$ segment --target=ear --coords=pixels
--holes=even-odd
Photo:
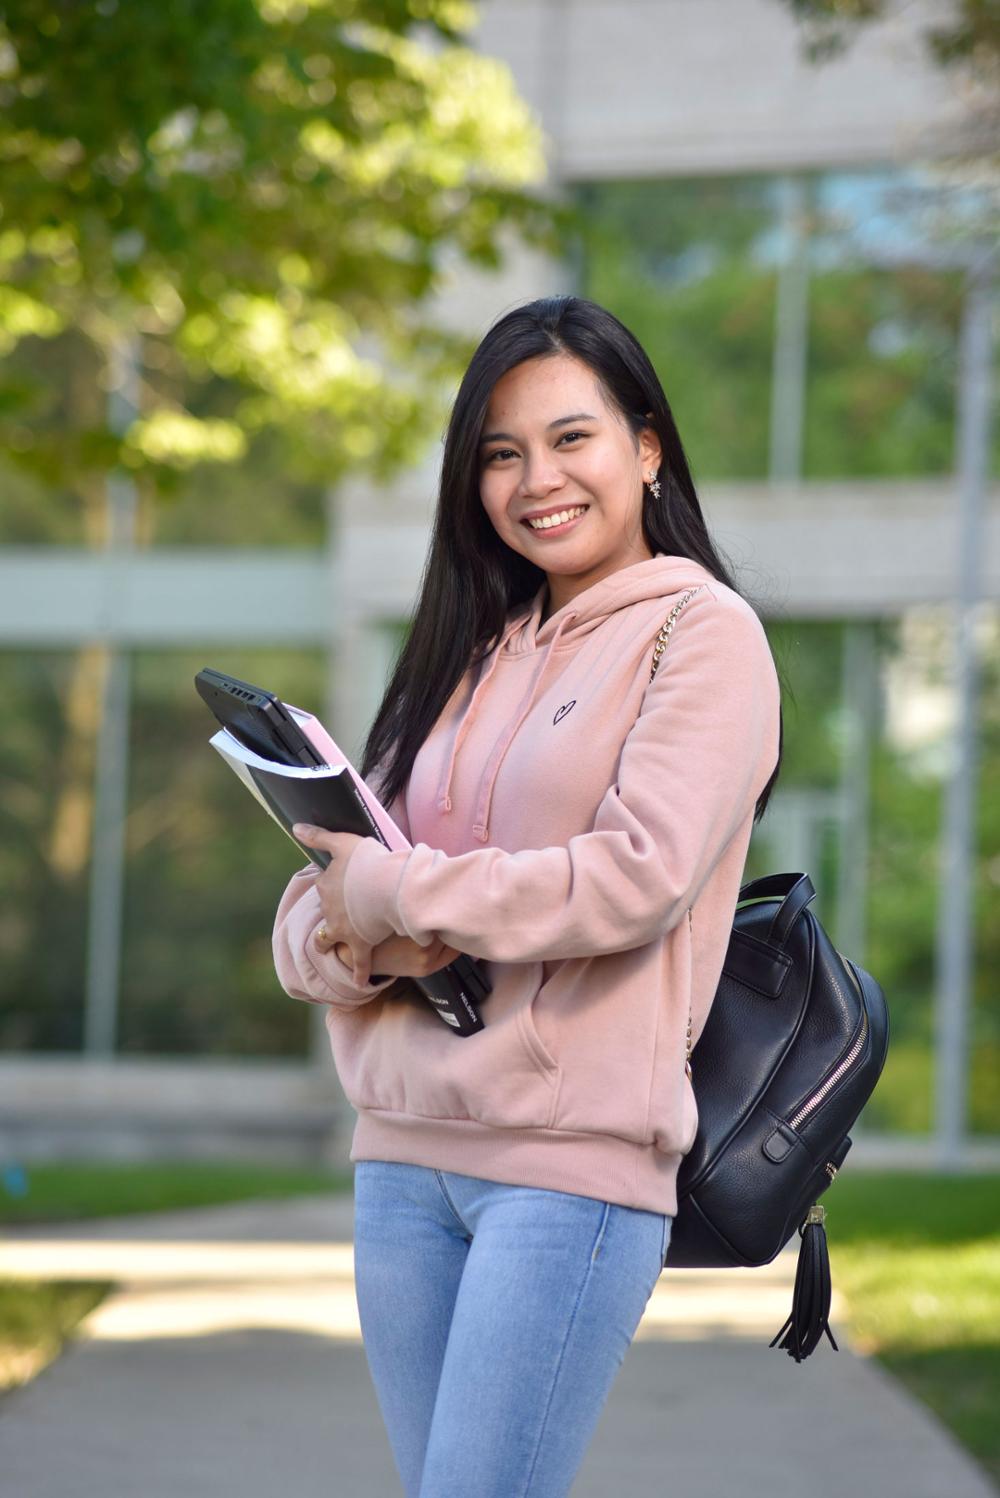
[[[659,471],[662,461],[662,448],[658,437],[653,427],[646,427],[639,433],[639,447],[643,478],[647,478],[650,473]]]

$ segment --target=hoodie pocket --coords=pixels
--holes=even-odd
[[[498,1128],[548,1128],[553,1123],[562,1070],[543,1044],[530,1012],[541,964],[497,965],[493,973],[494,989],[481,1008],[485,1029],[465,1038],[454,1035],[415,988],[352,1011],[328,1011],[327,1025],[336,1068],[347,1099],[355,1109],[382,1110],[426,1118],[470,1120]]]
[[[521,1027],[524,1042],[529,1053],[535,1060],[543,1076],[548,1080],[558,1076],[560,1068],[542,1041],[534,1021],[533,1005],[530,1004],[516,1011],[516,1017]]]

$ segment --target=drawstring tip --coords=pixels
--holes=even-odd
[[[825,1208],[815,1205],[810,1208],[804,1224],[799,1229],[801,1243],[798,1257],[791,1315],[768,1346],[773,1347],[777,1344],[799,1363],[808,1357],[819,1343],[824,1332],[835,1350],[839,1350],[828,1323],[832,1289],[827,1242],[824,1225]]]

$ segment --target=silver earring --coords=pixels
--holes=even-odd
[[[660,500],[661,486],[655,471],[647,478],[647,484],[656,500]]]

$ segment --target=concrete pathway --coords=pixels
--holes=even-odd
[[[110,1278],[120,1286],[85,1322],[73,1346],[31,1383],[0,1399],[0,1480],[5,1498],[286,1498],[400,1498],[401,1493],[361,1345],[352,1280],[352,1200],[344,1196],[312,1197],[6,1232],[0,1247],[0,1277]],[[656,1492],[675,1498],[802,1498],[838,1498],[854,1493],[892,1498],[994,1498],[998,1491],[939,1423],[873,1362],[849,1349],[837,1291],[830,1317],[840,1352],[825,1341],[802,1366],[767,1344],[789,1314],[795,1263],[794,1248],[759,1271],[664,1271],[616,1382],[573,1492],[573,1498],[622,1498]]]

